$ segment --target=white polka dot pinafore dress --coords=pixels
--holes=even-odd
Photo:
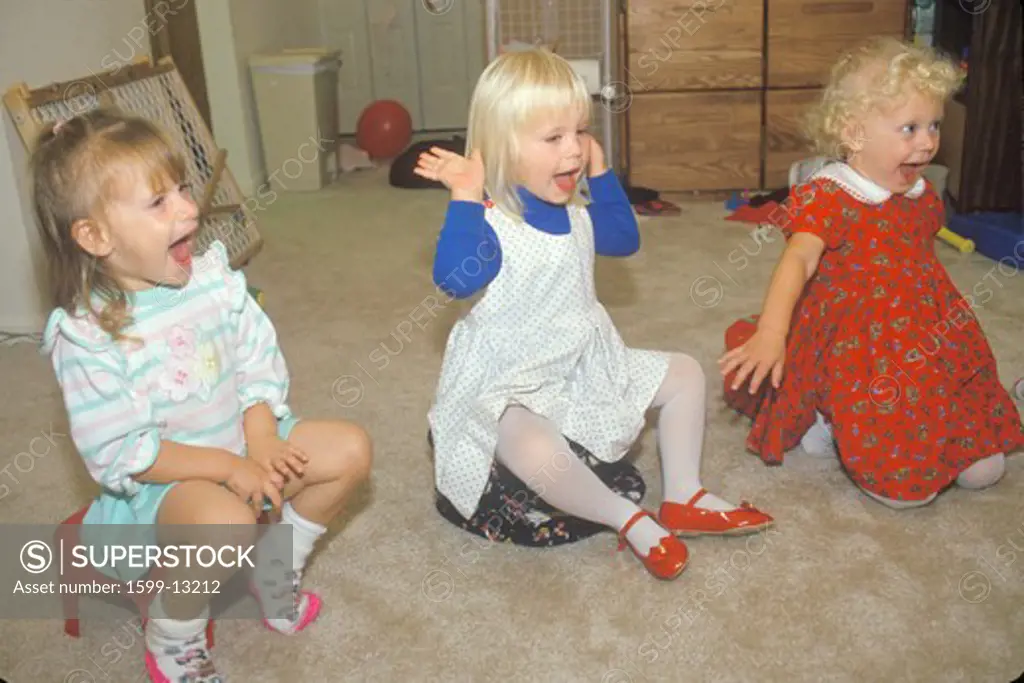
[[[599,460],[612,463],[623,457],[641,433],[645,416],[668,369],[669,353],[626,347],[603,305],[597,300],[593,275],[595,258],[593,228],[586,206],[569,204],[570,234],[548,234],[512,217],[490,204],[484,215],[498,237],[501,249],[501,270],[468,312],[455,323],[448,339],[434,403],[428,416],[434,444],[436,487],[466,519],[474,513],[488,481],[496,449],[498,421],[508,406],[518,404],[551,421],[564,436],[583,446]],[[473,256],[464,263],[469,275],[481,266]]]

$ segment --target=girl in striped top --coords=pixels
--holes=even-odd
[[[185,183],[184,165],[158,129],[144,120],[96,110],[56,125],[40,138],[32,158],[33,192],[56,305],[45,328],[43,350],[50,358],[63,395],[73,443],[101,490],[87,513],[82,535],[102,533],[106,525],[131,525],[154,543],[183,542],[179,529],[195,532],[207,525],[233,525],[232,542],[257,540],[256,523],[263,512],[279,512],[292,549],[275,562],[258,546],[251,583],[269,628],[288,634],[301,630],[316,618],[321,604],[318,595],[300,590],[300,576],[314,545],[357,484],[368,478],[372,446],[366,431],[352,423],[298,420],[288,407],[289,375],[272,323],[248,293],[244,275],[230,267],[224,246],[216,241],[203,255],[194,255],[199,214]],[[146,633],[146,665],[153,681],[220,681],[203,636],[208,617],[209,591],[159,595],[150,607]],[[170,579],[226,584],[230,572],[224,568],[198,569],[172,569]],[[113,570],[120,579],[138,578],[122,566]]]

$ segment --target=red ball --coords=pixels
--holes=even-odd
[[[410,113],[401,103],[393,100],[379,100],[372,103],[365,108],[358,119],[356,137],[357,145],[374,158],[392,158],[404,151],[411,141],[412,131],[412,121]]]

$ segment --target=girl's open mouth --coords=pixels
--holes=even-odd
[[[908,184],[914,183],[921,174],[927,165],[924,161],[917,163],[904,163],[899,166],[899,172],[904,182]]]
[[[191,263],[195,239],[195,232],[191,232],[180,239],[171,244],[169,251],[173,260],[178,264],[185,267]]]
[[[554,181],[559,190],[567,194],[571,194],[576,188],[579,171],[579,168],[562,173],[556,174],[554,177]]]

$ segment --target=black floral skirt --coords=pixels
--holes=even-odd
[[[464,530],[492,541],[532,547],[552,547],[576,542],[602,531],[608,531],[608,527],[569,515],[549,505],[495,458],[493,462],[490,477],[477,508],[471,518],[465,519],[454,506],[440,492],[436,491],[436,508],[446,520]],[[615,493],[639,504],[646,491],[646,485],[638,470],[624,458],[614,463],[603,463],[577,443],[567,439],[573,453],[584,463]],[[428,440],[432,447],[432,439],[428,433]]]

